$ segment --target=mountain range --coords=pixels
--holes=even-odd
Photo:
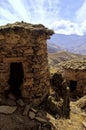
[[[51,53],[55,53],[59,51],[63,51],[61,50],[65,51],[64,50],[69,52],[79,54],[86,55],[86,35],[81,36],[77,35],[73,35],[75,34],[71,35],[57,34],[55,34],[51,37],[52,38],[47,41],[48,47],[48,52]]]

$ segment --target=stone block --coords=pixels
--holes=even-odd
[[[26,116],[28,113],[31,106],[32,105],[26,105],[24,109],[23,115]]]
[[[30,111],[29,113],[29,117],[32,119],[34,119],[36,114],[34,112]]]
[[[37,55],[41,55],[45,53],[44,50],[40,49],[42,50],[37,51]]]
[[[0,40],[5,39],[4,35],[0,35]]]
[[[47,120],[42,118],[43,117],[35,117],[36,120],[42,123],[44,123],[49,122]]]
[[[0,113],[7,114],[11,114],[16,111],[17,107],[15,106],[0,106]]]
[[[33,54],[33,49],[28,49],[24,51],[25,56],[27,54]]]

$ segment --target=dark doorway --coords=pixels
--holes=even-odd
[[[8,82],[9,86],[10,84],[9,92],[13,94],[14,94],[14,95],[16,98],[20,98],[21,96],[20,86],[22,85],[24,77],[24,73],[22,63],[21,62],[17,63],[18,62],[14,62],[10,64],[10,74]]]
[[[72,80],[71,79],[70,84],[69,86],[71,91],[75,91],[76,90],[77,82],[78,81],[74,81]]]

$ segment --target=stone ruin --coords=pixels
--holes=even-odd
[[[0,93],[6,93],[4,92],[9,91],[12,93],[17,97],[18,97],[21,95],[22,97],[27,99],[32,102],[34,99],[38,99],[41,101],[48,93],[50,83],[49,80],[48,60],[47,57],[47,47],[46,40],[50,38],[50,36],[54,33],[52,30],[48,30],[47,28],[40,24],[39,25],[35,25],[23,22],[17,22],[13,24],[9,24],[0,27]]]
[[[54,113],[56,117],[55,118],[59,117],[64,118],[70,118],[70,90],[68,86],[67,87],[67,83],[65,79],[63,78],[62,73],[61,73],[55,72],[57,73],[52,74],[50,79],[51,83],[51,90],[52,90],[48,99],[48,103],[46,104],[49,104],[48,107],[49,110]]]
[[[71,92],[71,94],[75,96],[80,97],[84,96],[86,93],[86,60],[72,60],[74,61],[69,61],[65,63],[64,62],[62,66],[64,69],[64,78],[65,78],[67,83],[70,88]]]
[[[51,75],[51,87],[52,91],[49,102],[50,103],[49,105],[51,109],[50,110],[55,113],[58,113],[60,117],[70,118],[70,102],[71,100],[74,101],[82,97],[83,97],[81,103],[79,100],[79,105],[81,105],[83,109],[86,105],[86,101],[85,98],[83,102],[83,98],[85,97],[86,93],[86,60],[82,59],[83,60],[79,59],[81,60],[73,60],[61,63],[61,66],[63,70],[62,72],[57,72]],[[49,110],[49,107],[48,108]],[[53,108],[55,109],[52,109]]]

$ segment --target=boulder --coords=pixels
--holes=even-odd
[[[77,107],[82,109],[83,108],[86,106],[86,96],[84,96],[78,100],[74,103]]]
[[[86,122],[82,122],[82,124],[86,129]]]
[[[17,107],[18,106],[8,106],[2,105],[4,106],[0,106],[0,113],[7,114],[11,114],[16,111]]]
[[[28,113],[31,106],[30,105],[26,105],[24,109],[23,115],[26,116]]]
[[[40,117],[35,117],[36,120],[42,123],[46,123],[47,121],[47,120]]]
[[[29,117],[32,119],[34,119],[36,114],[34,112],[30,111],[29,113]]]
[[[22,106],[21,107],[25,106],[25,104],[22,99],[20,99],[16,101],[18,105]]]

